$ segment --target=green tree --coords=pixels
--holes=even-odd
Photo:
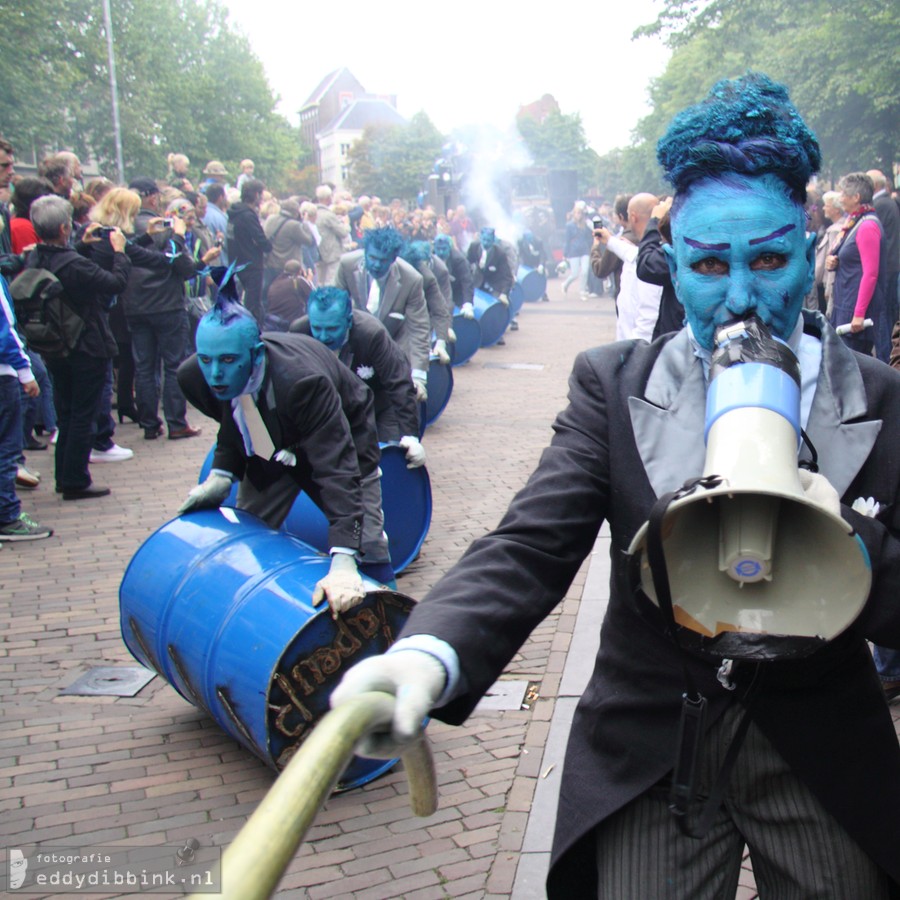
[[[445,139],[424,112],[417,112],[407,124],[383,127],[371,126],[366,128],[361,138],[352,144],[349,153],[349,188],[356,194],[373,194],[386,199],[414,200],[423,186],[424,179],[432,170]]]
[[[714,0],[702,4],[694,0],[667,0],[656,22],[638,30],[638,34],[663,34],[674,51],[665,73],[650,86],[654,112],[640,122],[636,131],[639,145],[653,147],[676,111],[702,98],[716,80],[739,75],[750,69],[761,70],[788,85],[795,104],[819,138],[823,153],[823,173],[827,179],[851,170],[878,165],[888,172],[900,153],[900,55],[896,53],[900,32],[895,5],[884,0],[859,0],[853,4],[830,0]]]
[[[552,111],[540,122],[525,115],[517,121],[518,129],[536,165],[554,169],[572,169],[578,174],[578,192],[583,193],[593,186],[599,157],[588,145],[580,115]]]
[[[111,7],[126,178],[138,174],[162,175],[168,152],[185,152],[199,169],[211,157],[233,164],[245,157],[254,158],[259,175],[276,187],[296,165],[300,153],[299,132],[274,111],[276,100],[266,80],[261,63],[253,54],[246,37],[228,27],[224,6],[193,0],[116,0]],[[105,31],[101,4],[95,0],[34,0],[28,5],[0,0],[0,7],[6,14],[0,44],[6,63],[0,71],[0,119],[14,145],[42,150],[70,146],[83,156],[94,158],[113,175],[115,157]]]

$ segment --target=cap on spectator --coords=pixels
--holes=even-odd
[[[147,197],[161,193],[156,183],[152,178],[145,176],[140,176],[133,179],[129,184],[129,189],[135,191],[142,197]]]
[[[217,160],[211,160],[206,166],[203,171],[203,174],[211,175],[224,176],[229,174],[223,163]]]

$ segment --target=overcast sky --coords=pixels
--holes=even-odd
[[[439,3],[405,0],[377,3],[347,0],[292,5],[255,0],[224,0],[233,24],[245,33],[264,65],[273,91],[282,98],[279,110],[296,126],[300,107],[326,73],[346,65],[370,93],[397,95],[398,109],[407,119],[422,109],[445,134],[457,126],[486,123],[501,127],[512,122],[519,107],[552,93],[564,114],[580,113],[590,145],[600,154],[628,143],[636,122],[648,112],[646,89],[650,79],[663,71],[668,53],[657,39],[630,40],[634,27],[654,20],[660,0],[596,0],[592,3],[558,0],[540,4],[525,0],[514,3],[497,0],[449,0]]]

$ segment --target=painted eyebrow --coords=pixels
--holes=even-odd
[[[751,246],[760,244],[784,235],[797,228],[795,224],[788,224],[778,229],[766,236],[749,240],[749,245]]]
[[[687,237],[683,237],[683,241],[689,246],[698,250],[713,251],[721,251],[731,248],[731,243],[725,243],[707,244]]]

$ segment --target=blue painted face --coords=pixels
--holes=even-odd
[[[716,329],[726,322],[756,314],[778,338],[786,340],[795,329],[803,300],[813,281],[815,237],[806,238],[804,211],[785,195],[783,184],[773,175],[757,177],[732,176],[726,180],[709,180],[696,184],[672,220],[672,246],[665,246],[676,294],[686,311],[686,317],[700,346],[712,351]]]
[[[224,401],[229,401],[242,394],[251,376],[254,366],[261,362],[265,347],[259,339],[259,332],[249,323],[233,324],[227,327],[215,322],[202,319],[197,329],[196,340],[198,362],[205,380],[216,397]]]
[[[396,258],[397,254],[387,254],[374,247],[364,249],[364,255],[365,267],[369,274],[376,279],[380,279],[386,276],[392,264]]]
[[[496,241],[495,232],[493,228],[482,228],[480,232],[480,240],[483,250],[487,251],[494,246]]]
[[[333,351],[337,352],[343,347],[347,340],[352,322],[352,311],[337,306],[333,306],[323,309],[317,304],[311,304],[308,311],[312,336]]]
[[[435,238],[433,245],[435,255],[445,261],[451,256],[451,243],[449,237],[445,236],[440,236]]]

